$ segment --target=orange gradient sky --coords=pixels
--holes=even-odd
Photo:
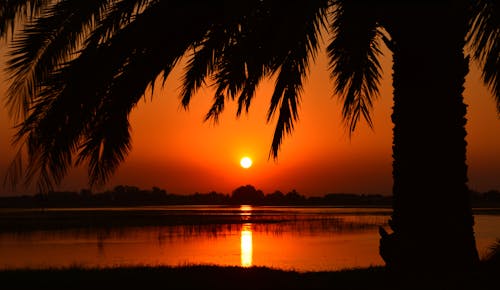
[[[130,116],[132,127],[132,152],[105,186],[94,191],[106,190],[120,184],[138,186],[142,188],[161,187],[172,193],[186,194],[213,191],[228,193],[240,185],[251,184],[267,193],[276,190],[288,191],[294,189],[305,195],[320,195],[333,192],[375,193],[390,194],[392,185],[391,164],[392,125],[390,118],[392,104],[391,63],[390,53],[384,50],[383,68],[384,78],[381,84],[381,94],[373,110],[374,130],[370,130],[363,121],[350,140],[341,123],[341,107],[337,98],[333,98],[333,82],[329,79],[328,61],[324,53],[318,55],[305,86],[300,109],[300,118],[292,135],[285,137],[278,160],[267,159],[276,121],[266,123],[266,115],[273,86],[272,80],[261,84],[248,114],[235,118],[236,103],[229,102],[218,124],[202,121],[211,104],[212,92],[210,88],[197,92],[188,111],[181,109],[179,98],[179,88],[182,68],[176,69],[167,81],[163,89],[156,86],[154,96],[148,95],[139,103]],[[471,189],[482,191],[500,188],[500,121],[491,95],[481,82],[477,64],[471,63],[471,70],[466,82],[465,100],[468,105],[468,147],[469,185]],[[0,173],[3,177],[14,152],[10,145],[13,123],[8,117],[4,104],[6,87],[5,58],[0,56],[2,70],[0,91],[3,101],[0,111]],[[57,190],[79,190],[87,187],[86,171],[84,167],[74,169]],[[1,195],[32,193],[34,189],[20,186],[16,190],[1,188]],[[253,158],[253,166],[248,169],[241,168],[239,162],[244,155]]]

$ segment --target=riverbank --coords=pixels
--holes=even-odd
[[[127,267],[94,269],[79,268],[6,270],[0,271],[0,278],[2,289],[69,289],[145,289],[250,289],[254,290],[263,289],[391,289],[498,289],[498,269],[484,267],[471,273],[463,274],[456,273],[448,274],[411,274],[403,276],[391,273],[382,267],[377,267],[329,272],[310,272],[302,273],[294,271],[286,271],[262,267],[252,267],[248,268],[236,267],[204,266],[182,266],[178,267]]]

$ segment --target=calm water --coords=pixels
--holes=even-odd
[[[0,268],[26,268],[79,266],[90,267],[110,267],[124,265],[170,265],[205,264],[250,266],[254,265],[302,271],[334,270],[383,264],[378,254],[378,226],[386,224],[390,210],[385,209],[272,207],[220,207],[178,206],[174,207],[150,208],[164,212],[165,217],[182,214],[197,215],[225,215],[232,218],[238,216],[243,223],[228,224],[128,227],[105,229],[76,229],[52,231],[40,231],[17,233],[0,233]],[[479,250],[482,256],[496,238],[500,238],[500,215],[476,215],[476,236]]]

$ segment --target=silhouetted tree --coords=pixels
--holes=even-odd
[[[393,214],[389,224],[394,232],[390,235],[382,235],[380,251],[388,266],[400,269],[467,269],[477,263],[478,258],[473,231],[473,219],[467,182],[466,147],[465,137],[466,109],[462,95],[469,59],[463,55],[468,26],[472,21],[470,1],[437,1],[430,5],[421,1],[391,2],[391,4],[364,14],[366,21],[372,21],[372,29],[377,29],[379,22],[388,34],[387,44],[393,53],[393,68],[394,104],[392,118],[394,124],[393,155]]]
[[[466,110],[462,95],[469,59],[464,56],[464,49],[467,39],[472,46],[475,58],[483,64],[485,82],[494,92],[500,110],[498,83],[499,53],[498,18],[500,9],[498,1],[436,1],[431,4],[421,1],[339,1],[332,24],[335,36],[328,47],[333,74],[336,78],[336,90],[345,98],[344,115],[352,132],[361,114],[371,123],[368,114],[372,105],[372,99],[377,93],[380,66],[377,59],[380,54],[378,44],[382,39],[393,54],[393,72],[394,104],[392,118],[394,124],[393,155],[393,212],[390,225],[394,233],[390,235],[383,230],[380,248],[382,256],[390,267],[401,269],[462,269],[471,267],[479,261],[473,231],[473,220],[467,183],[466,146],[465,138]]]
[[[284,202],[284,198],[285,196],[281,191],[277,190],[272,193],[266,195],[265,197],[266,203],[273,204],[279,204]]]
[[[152,188],[152,192],[156,194],[157,193],[166,194],[166,191],[163,189],[158,188],[160,187],[153,186]]]
[[[236,188],[232,193],[231,199],[236,203],[239,204],[244,204],[253,205],[260,204],[262,203],[264,199],[264,195],[262,191],[260,190],[255,189],[255,187],[251,185],[247,185]]]
[[[288,203],[296,204],[299,204],[304,202],[306,198],[302,195],[298,193],[294,188],[292,191],[288,192],[285,196],[285,201],[286,199]]]
[[[193,93],[204,84],[205,79],[213,76],[215,89],[214,103],[206,117],[216,121],[228,98],[238,100],[238,114],[248,109],[258,84],[265,77],[276,76],[276,84],[268,114],[268,120],[277,115],[277,123],[270,154],[276,158],[284,134],[291,132],[298,117],[299,98],[309,65],[318,50],[321,30],[328,25],[333,36],[327,48],[337,95],[344,101],[343,116],[349,132],[353,131],[362,116],[371,125],[370,113],[380,80],[379,45],[382,40],[393,53],[394,104],[392,118],[394,124],[393,157],[394,200],[391,224],[390,246],[382,241],[381,248],[388,265],[399,268],[468,268],[477,261],[467,180],[465,114],[462,92],[469,59],[463,54],[466,40],[483,69],[483,79],[493,92],[500,112],[500,89],[498,80],[500,47],[499,26],[500,4],[493,0],[446,0],[430,2],[418,1],[319,0],[313,1],[247,1],[20,1],[8,2],[0,8],[0,33],[4,36],[15,15],[30,4],[35,16],[14,44],[9,66],[13,76],[9,97],[12,110],[22,115],[17,140],[28,147],[28,177],[39,177],[39,187],[46,189],[59,182],[73,163],[73,155],[78,154],[76,164],[88,160],[90,183],[104,183],[130,150],[128,114],[158,76],[167,77],[178,60],[187,53],[187,63],[182,94],[182,104],[187,107]]]
[[[500,200],[500,191],[496,190],[489,190],[483,194],[484,198],[489,201],[494,201],[499,202]]]

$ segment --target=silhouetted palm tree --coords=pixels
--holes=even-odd
[[[182,102],[187,107],[193,93],[211,76],[216,89],[213,105],[206,118],[216,120],[228,98],[238,100],[238,115],[251,104],[257,84],[265,77],[276,76],[276,84],[268,114],[269,120],[277,113],[277,124],[270,155],[276,157],[284,134],[291,132],[298,117],[298,108],[303,79],[307,77],[309,64],[318,50],[320,33],[326,25],[332,34],[328,49],[336,93],[344,100],[343,115],[347,127],[351,133],[362,116],[371,125],[370,113],[380,80],[379,45],[382,40],[393,53],[394,112],[393,173],[394,212],[390,223],[394,234],[383,233],[381,252],[388,265],[398,268],[468,268],[477,261],[472,215],[467,184],[465,110],[462,94],[469,58],[463,54],[466,43],[471,45],[473,56],[483,66],[483,79],[494,94],[500,112],[500,93],[498,76],[500,39],[500,4],[494,0],[393,1],[343,0],[287,1],[285,6],[281,1],[145,1],[134,0],[96,1],[36,1],[7,1],[8,5],[0,9],[0,33],[5,34],[20,7],[32,6],[37,16],[15,42],[10,63],[13,81],[9,95],[13,112],[25,112],[16,138],[27,145],[29,156],[27,174],[29,178],[38,176],[40,188],[47,188],[61,180],[77,154],[76,164],[88,160],[90,183],[103,183],[124,158],[130,148],[128,113],[160,74],[166,78],[175,64],[185,55],[187,61]]]
[[[467,183],[466,146],[466,106],[463,102],[462,94],[468,67],[469,58],[463,54],[468,35],[475,56],[483,65],[483,78],[493,91],[500,109],[500,97],[498,83],[500,32],[499,18],[500,4],[496,1],[436,1],[431,4],[420,1],[407,1],[372,7],[370,15],[363,16],[369,19],[374,14],[380,17],[372,23],[383,26],[391,39],[386,42],[393,53],[393,72],[394,104],[392,118],[394,124],[393,135],[393,212],[390,225],[395,234],[381,238],[381,253],[388,265],[400,268],[423,268],[448,269],[467,268],[477,263],[478,258],[473,231],[473,220]],[[330,50],[331,54],[342,53],[343,49],[335,51]]]

